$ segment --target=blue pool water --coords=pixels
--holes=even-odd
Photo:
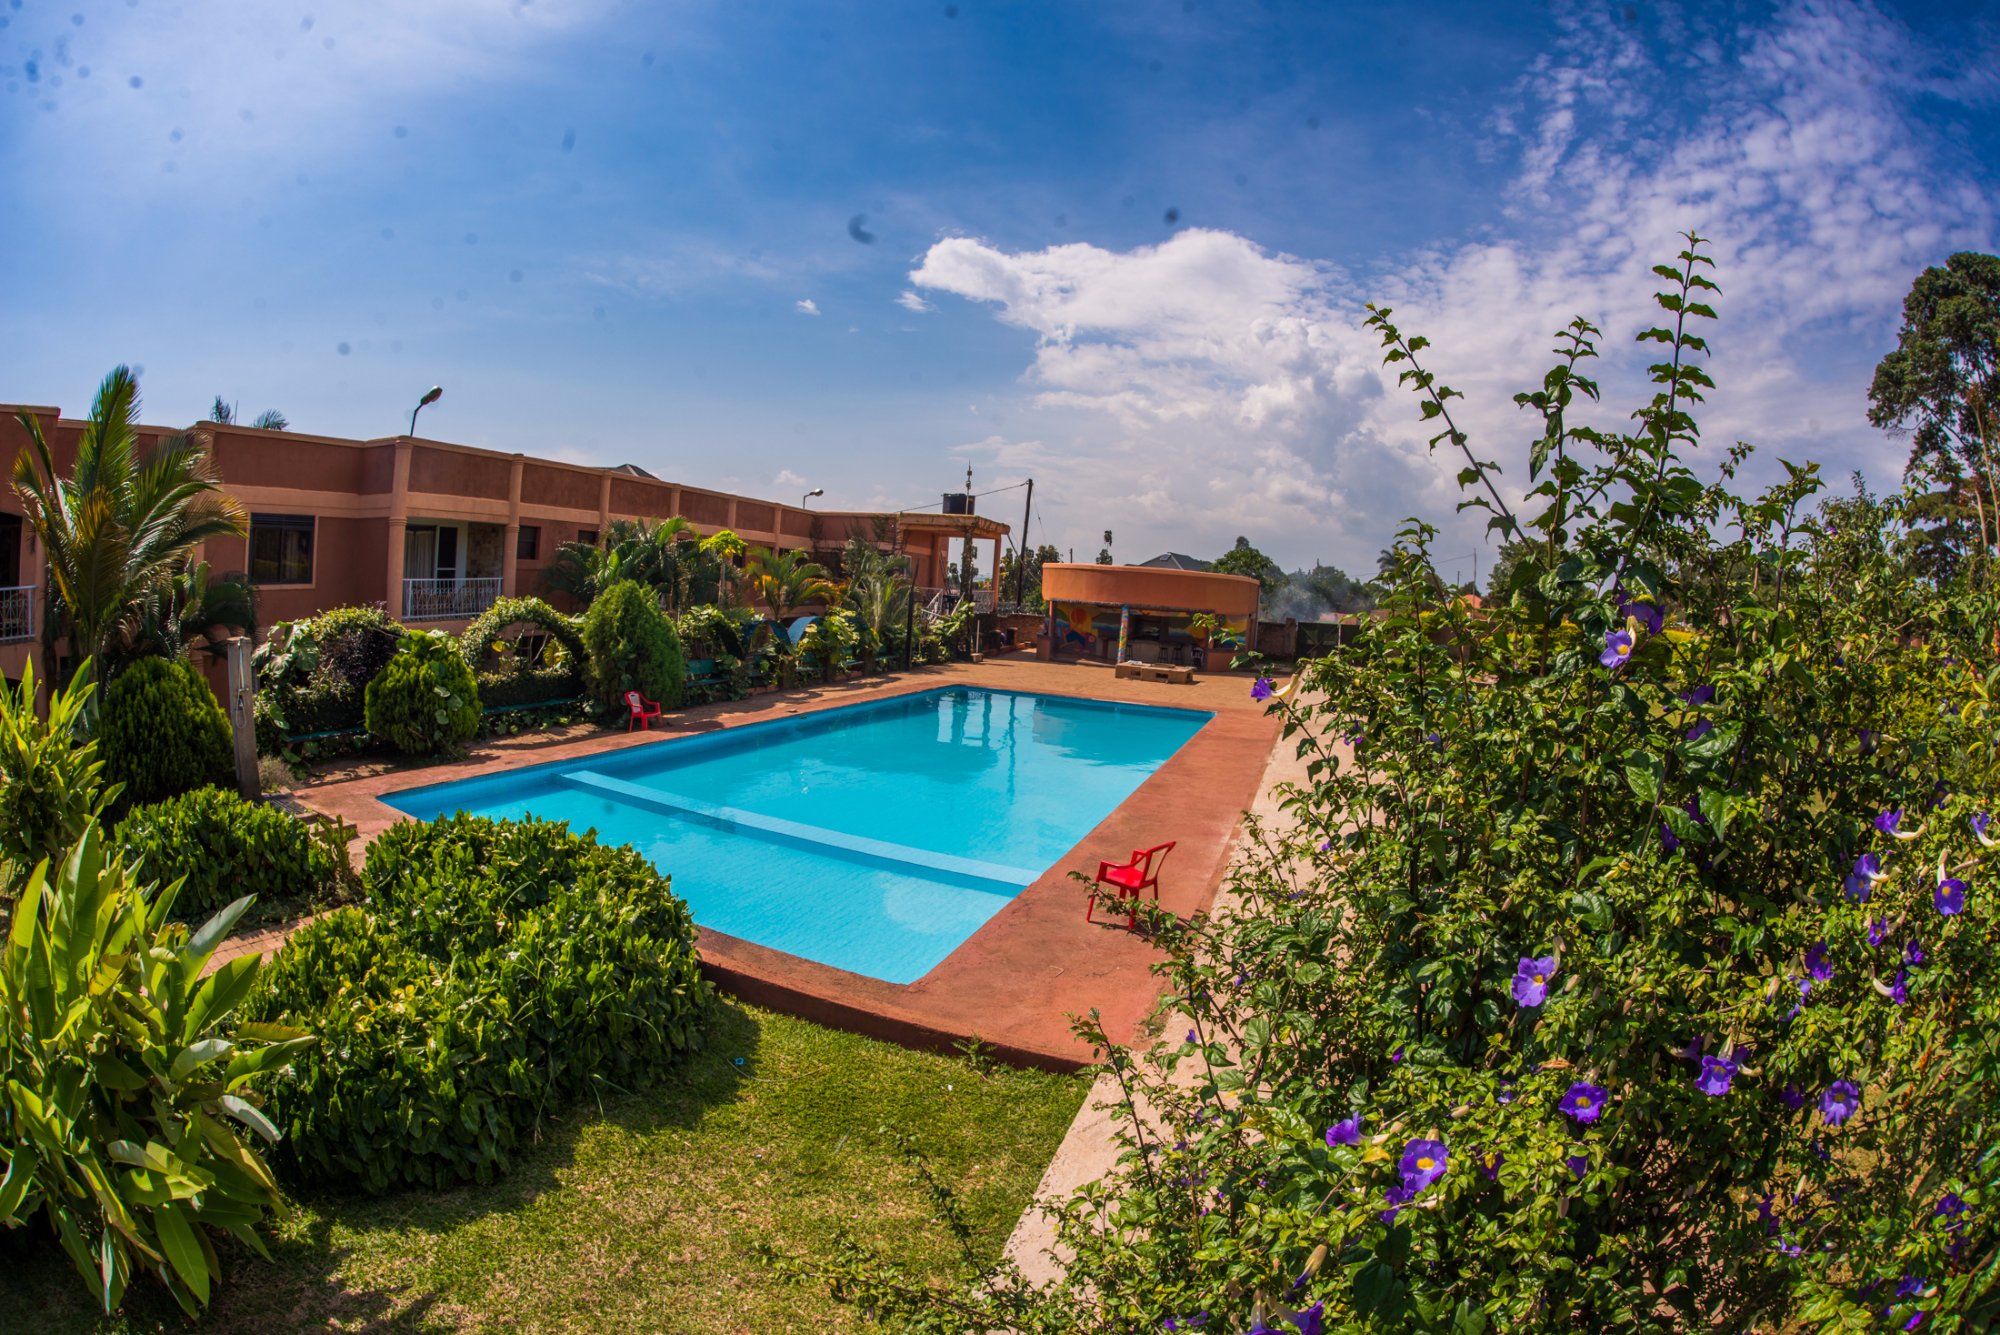
[[[404,790],[383,800],[419,819],[460,811],[495,817],[533,815],[595,830],[604,842],[631,844],[669,876],[699,923],[716,931],[884,981],[909,984],[926,973],[1080,841],[1206,722],[1206,712],[952,687],[453,783]]]

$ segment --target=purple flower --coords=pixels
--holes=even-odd
[[[1886,935],[1887,927],[1886,918],[1878,917],[1871,920],[1868,930],[1868,938],[1870,946],[1879,946]]]
[[[1764,1225],[1767,1235],[1776,1233],[1778,1228],[1773,1209],[1771,1198],[1766,1194],[1758,1202],[1756,1210],[1760,1222]]]
[[[1985,840],[1990,817],[1987,812],[1978,812],[1969,817],[1968,824],[1975,836],[1981,840]]]
[[[1684,737],[1687,742],[1696,742],[1713,730],[1714,724],[1706,718],[1701,718],[1685,732]]]
[[[1208,1324],[1209,1313],[1204,1311],[1191,1318],[1183,1319],[1167,1318],[1162,1326],[1165,1331],[1171,1332],[1200,1330]]]
[[[1906,943],[1903,954],[1904,963],[1912,968],[1921,965],[1926,957],[1923,949],[1918,941],[1914,938]]]
[[[1704,1056],[1702,1060],[1702,1069],[1696,1081],[1697,1088],[1710,1097],[1719,1097],[1730,1092],[1732,1081],[1737,1069],[1737,1063],[1727,1058]]]
[[[1580,1124],[1594,1123],[1601,1115],[1608,1092],[1601,1087],[1585,1082],[1572,1083],[1561,1100],[1560,1110]]]
[[[1322,1335],[1324,1326],[1323,1302],[1315,1302],[1311,1308],[1300,1311],[1279,1314],[1282,1319],[1287,1319],[1300,1335]],[[1288,1335],[1287,1331],[1261,1320],[1246,1335]]]
[[[1443,740],[1440,734],[1436,732],[1426,734],[1425,741],[1435,749],[1441,751],[1444,749],[1444,745]]]
[[[1682,843],[1669,826],[1665,822],[1661,822],[1660,827],[1661,842],[1665,852],[1670,853],[1677,851]]]
[[[1498,1174],[1505,1161],[1504,1153],[1495,1151],[1492,1155],[1482,1156],[1478,1161],[1479,1170],[1489,1182],[1497,1182]]]
[[[1399,1185],[1388,1188],[1385,1194],[1385,1204],[1388,1208],[1379,1213],[1379,1217],[1384,1224],[1393,1224],[1402,1207],[1415,1198],[1417,1190]]]
[[[1321,843],[1319,847],[1319,852],[1330,852],[1333,847],[1333,840],[1329,838]]]
[[[1916,1296],[1925,1288],[1928,1282],[1926,1277],[1919,1275],[1905,1274],[1898,1283],[1895,1292],[1896,1298],[1906,1298]]]
[[[1512,984],[1512,994],[1519,1005],[1525,1008],[1537,1008],[1546,1000],[1548,982],[1556,970],[1556,956],[1544,957],[1521,957]]]
[[[1955,916],[1963,911],[1966,888],[1965,882],[1955,878],[1947,878],[1939,882],[1934,894],[1934,904],[1938,912],[1944,916]]]
[[[1796,1112],[1805,1106],[1807,1099],[1802,1089],[1795,1083],[1786,1083],[1779,1092],[1779,1096],[1790,1110]]]
[[[1251,690],[1251,697],[1253,701],[1262,702],[1268,700],[1274,693],[1273,681],[1270,677],[1260,675],[1255,681]]]
[[[1339,1145],[1352,1146],[1359,1145],[1361,1138],[1360,1130],[1362,1119],[1360,1113],[1337,1122],[1325,1132],[1325,1141],[1329,1148]]]
[[[1954,1220],[1968,1208],[1962,1198],[1955,1192],[1947,1191],[1941,1198],[1934,1210],[1933,1217],[1948,1217]]]
[[[1512,1081],[1502,1079],[1496,1095],[1497,1102],[1503,1105],[1508,1105],[1515,1101],[1517,1096],[1514,1090]]]
[[[1587,1157],[1582,1155],[1573,1155],[1565,1158],[1565,1164],[1576,1178],[1580,1181],[1587,1173],[1589,1166],[1589,1161]]]
[[[1699,707],[1708,703],[1713,700],[1715,693],[1714,685],[1698,685],[1680,693],[1680,699],[1692,706]]]
[[[1858,1110],[1860,1090],[1853,1082],[1843,1079],[1834,1081],[1821,1097],[1820,1108],[1828,1127],[1839,1127]]]
[[[1908,974],[1907,968],[1899,971],[1891,988],[1891,1000],[1898,1006],[1908,1005],[1908,992],[1907,988]]]
[[[1858,903],[1868,902],[1874,882],[1884,878],[1881,872],[1879,859],[1874,853],[1865,853],[1859,857],[1844,883],[1844,889],[1850,901]]]
[[[1600,663],[1609,669],[1615,671],[1623,666],[1629,658],[1633,647],[1633,636],[1629,630],[1618,630],[1607,633],[1605,650],[1600,654]]]
[[[1919,1309],[1905,1322],[1903,1329],[1907,1332],[1917,1330],[1926,1319],[1928,1314],[1927,1310]]]
[[[1903,812],[1901,808],[1883,810],[1875,819],[1873,823],[1875,829],[1882,833],[1893,835],[1897,832]]]
[[[1659,635],[1663,626],[1663,614],[1657,603],[1636,600],[1626,602],[1620,606],[1618,613],[1620,619],[1636,619],[1649,635]]]
[[[1390,1054],[1390,1060],[1394,1063],[1400,1063],[1404,1057],[1404,1049],[1400,1046]]]
[[[1408,1142],[1398,1164],[1403,1184],[1414,1193],[1423,1190],[1444,1175],[1448,1162],[1448,1151],[1444,1142],[1430,1139],[1416,1139]]]
[[[1821,940],[1808,949],[1805,958],[1805,963],[1808,974],[1813,980],[1826,981],[1833,977],[1834,972],[1829,959],[1829,947],[1825,941]]]
[[[1878,732],[1867,728],[1858,729],[1857,735],[1860,749],[1863,755],[1873,755],[1877,747]]]

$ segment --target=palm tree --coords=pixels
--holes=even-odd
[[[824,569],[811,561],[804,551],[776,552],[763,548],[753,548],[750,554],[747,582],[752,592],[766,604],[775,620],[786,621],[793,610],[806,603],[831,601],[838,597],[838,589],[830,582]]]
[[[15,461],[13,485],[46,557],[47,608],[43,620],[43,648],[51,683],[57,682],[55,644],[59,619],[67,628],[74,657],[103,659],[116,638],[136,628],[153,597],[165,589],[206,539],[247,532],[247,516],[241,504],[222,491],[204,440],[179,434],[142,451],[137,438],[138,385],[129,368],[120,365],[102,383],[80,438],[72,475],[60,478],[37,420],[25,411],[17,414],[31,444]]]
[[[739,602],[738,580],[736,564],[747,552],[747,544],[731,529],[723,529],[701,541],[700,550],[713,565],[716,582],[715,602],[718,606],[727,607]]]

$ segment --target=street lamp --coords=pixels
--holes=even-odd
[[[435,402],[441,397],[442,391],[441,386],[432,386],[421,398],[412,413],[410,435],[415,437],[417,415],[421,408]]]
[[[802,508],[809,499],[817,497],[821,497],[825,494],[823,488],[817,488],[805,493],[802,497]]]

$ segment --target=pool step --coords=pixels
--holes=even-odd
[[[568,786],[594,792],[619,802],[673,815],[690,816],[756,837],[822,852],[833,850],[855,858],[930,877],[982,883],[972,887],[1010,896],[1039,876],[1036,871],[900,845],[760,814],[643,786],[593,772],[572,770],[552,776]]]

